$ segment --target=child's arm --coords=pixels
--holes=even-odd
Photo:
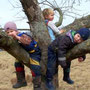
[[[31,41],[31,38],[27,35],[25,33],[21,33],[17,35],[17,33],[15,32],[13,32],[8,35],[11,36],[15,39],[21,42],[22,44],[29,45]]]
[[[61,34],[62,33],[55,25],[51,20],[50,22],[49,20],[48,25],[56,34]]]
[[[30,44],[31,40],[31,39],[28,35],[24,34],[21,36],[17,36],[17,34],[15,38],[23,44],[28,45]]]

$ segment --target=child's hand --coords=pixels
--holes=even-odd
[[[80,62],[81,62],[85,60],[81,57],[79,57],[78,60]]]
[[[64,33],[65,31],[66,30],[62,29],[61,28],[60,33]]]
[[[17,37],[20,42],[26,45],[29,45],[31,41],[31,38],[28,36],[24,34],[20,37],[19,36]]]

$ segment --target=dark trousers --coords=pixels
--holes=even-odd
[[[58,65],[58,60],[57,53],[53,51],[55,50],[51,49],[53,48],[49,46],[48,49],[48,58],[47,65],[46,78],[48,80],[53,80],[53,77],[57,71],[58,67],[57,69]],[[71,62],[69,61],[67,62],[67,66],[64,70],[63,68],[64,72],[70,72],[70,70]]]

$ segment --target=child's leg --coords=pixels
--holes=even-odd
[[[50,46],[48,49],[48,57],[47,66],[46,79],[51,80],[53,79],[53,75],[54,75],[56,71],[55,72],[56,68],[56,61],[57,59],[56,54],[52,49]]]
[[[15,66],[17,79],[17,82],[14,86],[13,84],[13,88],[19,88],[24,86],[28,86],[27,85],[25,78],[25,73],[23,64],[17,61],[16,63],[15,61]]]
[[[70,71],[71,61],[70,61],[68,62],[67,63],[67,67],[63,69],[63,73],[64,75],[63,80],[67,82],[69,84],[74,84],[74,80],[73,82],[70,78]]]
[[[31,56],[30,61],[30,67],[33,79],[34,90],[41,90],[41,68],[40,63],[41,55],[38,55],[34,54],[36,55],[33,54],[31,55],[29,56]]]
[[[56,61],[57,59],[56,54],[52,49],[50,46],[48,49],[48,57],[47,66],[46,79],[46,85],[49,90],[55,90],[55,89],[52,82],[53,78],[53,74],[54,75],[56,71],[55,72],[56,68]]]

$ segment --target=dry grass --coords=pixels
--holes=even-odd
[[[62,71],[61,67],[58,68],[60,68],[59,71],[60,69],[59,74],[60,72],[59,77],[59,85],[60,89],[58,90],[90,90],[90,80],[89,82],[90,78],[90,54],[88,54],[86,60],[85,61],[80,63],[80,61],[79,63],[77,59],[76,59],[72,61],[71,72],[71,77],[73,81],[74,79],[75,83],[72,85],[70,85],[63,81],[62,78],[63,78]]]
[[[63,81],[62,78],[63,74],[62,76],[62,70],[60,67],[59,76],[59,88],[60,86],[59,90],[90,90],[90,80],[89,82],[90,78],[90,69],[89,71],[90,67],[90,62],[89,58],[90,60],[90,56],[88,53],[87,58],[84,62],[80,63],[76,60],[74,60],[72,61],[71,72],[71,77],[75,82],[75,84],[74,85],[70,85]],[[14,66],[14,62],[15,58],[8,54],[7,52],[3,51],[1,52],[0,53],[0,90],[15,90],[15,89],[12,88],[12,83],[16,82],[15,81],[15,70],[13,64]],[[28,85],[27,87],[23,87],[16,90],[31,90],[32,90],[32,88],[31,77],[30,79],[31,75],[30,71],[26,66],[25,69],[27,77],[26,79],[28,79]],[[29,75],[30,77],[27,76]]]

